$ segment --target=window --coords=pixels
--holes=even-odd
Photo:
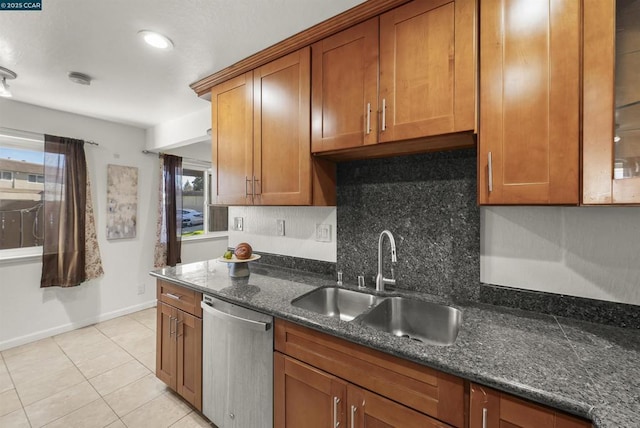
[[[187,237],[201,235],[211,232],[225,231],[228,230],[228,222],[227,207],[217,207],[209,205],[210,171],[209,167],[194,161],[183,159],[182,184],[182,237]]]
[[[10,250],[22,248],[42,246],[43,234],[43,210],[44,172],[44,143],[42,135],[28,133],[0,128],[0,250]]]
[[[28,179],[29,182],[32,183],[39,183],[43,184],[44,182],[44,175],[29,174]]]

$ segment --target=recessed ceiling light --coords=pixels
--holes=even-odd
[[[13,96],[9,88],[9,86],[6,82],[7,79],[14,79],[18,76],[16,73],[4,67],[0,67],[0,78],[1,76],[0,85],[0,97],[8,98]]]
[[[173,42],[167,37],[159,33],[147,30],[142,30],[137,33],[139,34],[148,45],[158,49],[168,50],[173,48]]]
[[[87,86],[91,84],[91,77],[83,73],[77,72],[69,72],[68,77],[72,82],[83,85],[87,85]]]

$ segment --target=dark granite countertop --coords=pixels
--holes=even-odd
[[[519,310],[481,304],[453,305],[463,310],[463,323],[456,341],[452,346],[436,346],[412,341],[356,324],[328,317],[292,306],[291,300],[321,286],[334,286],[335,282],[322,276],[260,264],[252,264],[250,277],[246,279],[231,279],[226,264],[211,260],[155,270],[152,275],[240,305],[285,319],[497,389],[592,420],[596,428],[640,427],[640,332],[636,329],[622,329]],[[410,297],[445,303],[441,297],[408,293]],[[391,294],[406,294],[399,291]]]

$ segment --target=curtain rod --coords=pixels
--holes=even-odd
[[[44,134],[35,132],[16,129],[5,127],[0,127],[0,136],[3,136],[35,142],[42,142],[44,138]],[[91,145],[96,146],[100,144],[92,140],[84,140],[85,143]],[[4,134],[3,131],[9,132],[9,134]]]

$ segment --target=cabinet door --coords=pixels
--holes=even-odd
[[[197,410],[202,410],[202,320],[180,310],[176,310],[177,314],[176,330],[177,340],[177,386],[176,390],[183,398],[194,406]]]
[[[170,387],[175,390],[177,385],[176,360],[176,346],[175,333],[177,314],[177,310],[174,308],[159,301],[157,305],[156,350],[156,376]]]
[[[530,428],[585,428],[592,427],[590,423],[581,419],[569,416],[556,411],[521,400],[504,393],[471,383],[470,410],[469,428],[494,428],[507,427]]]
[[[360,146],[377,142],[378,46],[378,18],[374,18],[315,43],[312,47],[312,152],[319,152]]]
[[[381,113],[380,142],[408,139],[474,129],[475,121],[475,69],[474,64],[475,0],[416,0],[380,16],[380,109]]]
[[[347,409],[349,420],[349,426],[355,428],[399,428],[412,427],[435,428],[450,428],[451,426],[376,394],[352,385],[348,385],[348,392]]]
[[[640,30],[640,8],[636,2],[608,0],[585,0],[584,4],[583,101],[583,204],[640,204],[640,73],[640,39],[636,36]]]
[[[579,203],[580,80],[581,1],[552,0],[545,2],[522,0],[482,0],[481,4],[480,61],[479,198],[480,204],[575,204]]]
[[[254,182],[257,205],[308,205],[312,204],[310,136],[310,48],[307,47],[254,70]]]
[[[212,116],[212,163],[214,170],[212,177],[212,198],[215,204],[226,204],[247,205],[253,202],[251,195],[252,188],[251,183],[253,172],[253,86],[252,71],[216,86],[212,90],[211,102]]]
[[[299,427],[312,428],[336,427],[338,422],[341,427],[347,425],[345,414],[346,404],[346,382],[324,372],[279,353],[274,352],[274,426],[280,428],[295,428]]]

